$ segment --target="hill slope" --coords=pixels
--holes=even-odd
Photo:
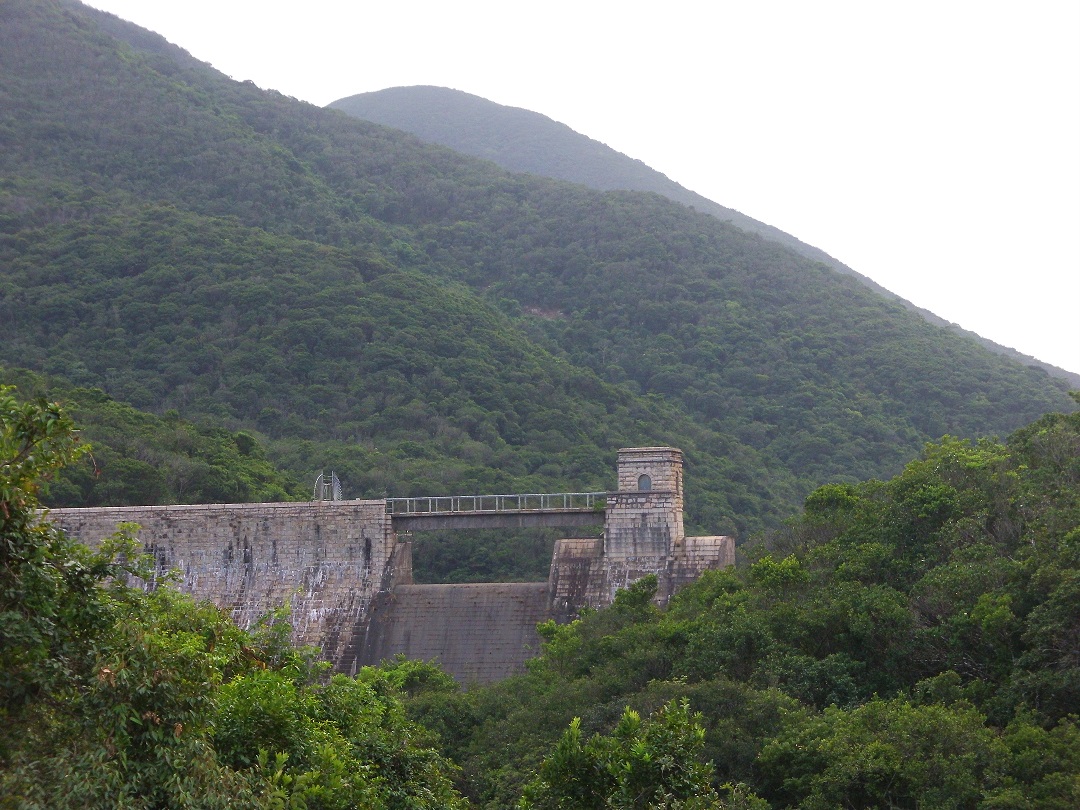
[[[14,386],[19,399],[44,397],[49,401],[60,401],[79,427],[80,442],[90,446],[91,453],[76,464],[61,469],[42,495],[42,503],[51,508],[221,502],[262,502],[309,498],[311,489],[274,469],[265,456],[265,449],[251,434],[186,423],[174,411],[161,417],[137,410],[108,396],[100,389],[82,389],[21,370],[0,368],[0,386]]]
[[[506,169],[580,183],[599,190],[625,190],[654,192],[780,243],[812,259],[826,263],[838,271],[856,276],[881,292],[888,292],[825,253],[774,227],[712,201],[684,187],[644,164],[541,114],[524,109],[505,106],[462,91],[432,86],[396,87],[347,97],[327,105],[356,117],[406,131],[421,138],[493,162]]]
[[[776,523],[815,484],[893,474],[930,438],[1005,433],[1051,410],[1073,410],[1063,384],[926,323],[854,281],[779,245],[654,195],[595,189],[515,174],[391,130],[229,80],[157,36],[67,0],[11,0],[0,9],[0,320],[5,326],[0,362],[44,371],[136,405],[264,435],[271,460],[305,481],[321,469],[337,469],[350,496],[605,488],[617,446],[673,443],[687,451],[689,519],[695,530],[744,532]]]
[[[498,104],[462,91],[430,85],[392,88],[345,97],[327,105],[356,117],[407,131],[425,140],[492,161],[506,169],[576,182],[601,190],[621,189],[654,192],[782,244],[805,257],[824,263],[840,273],[852,275],[883,296],[900,303],[936,325],[945,326],[973,338],[995,352],[1041,368],[1079,388],[1080,376],[979,336],[905,300],[821,250],[781,230],[701,196],[644,164],[539,113]]]

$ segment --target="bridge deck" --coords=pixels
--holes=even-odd
[[[604,492],[581,493],[532,494],[391,498],[387,499],[387,511],[396,516],[467,514],[497,514],[531,512],[553,512],[558,513],[592,511],[603,511],[606,507],[608,493]]]
[[[387,508],[396,530],[429,530],[443,528],[505,528],[603,525],[608,494],[604,492],[572,493],[428,497],[387,499]]]

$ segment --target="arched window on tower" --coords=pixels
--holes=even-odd
[[[646,474],[642,474],[638,480],[638,491],[650,491],[652,482],[650,476]]]

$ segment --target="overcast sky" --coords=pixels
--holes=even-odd
[[[93,0],[92,4],[151,29],[227,74],[320,105],[357,93],[417,84],[446,86],[546,115],[649,165],[698,193],[793,234],[913,302],[990,339],[1080,374],[1080,4],[1076,0],[852,2],[788,0],[645,3],[548,0],[542,3],[331,0]]]

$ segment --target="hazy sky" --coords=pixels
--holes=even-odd
[[[914,303],[1007,346],[1080,374],[1080,4],[1076,0],[852,2],[825,0],[636,3],[583,0],[534,3],[414,0],[278,2],[267,0],[95,0],[90,3],[155,31],[231,76],[320,105],[348,95],[396,86],[427,84],[456,88],[497,102],[540,112],[647,164],[696,192],[782,229],[827,252]]]

